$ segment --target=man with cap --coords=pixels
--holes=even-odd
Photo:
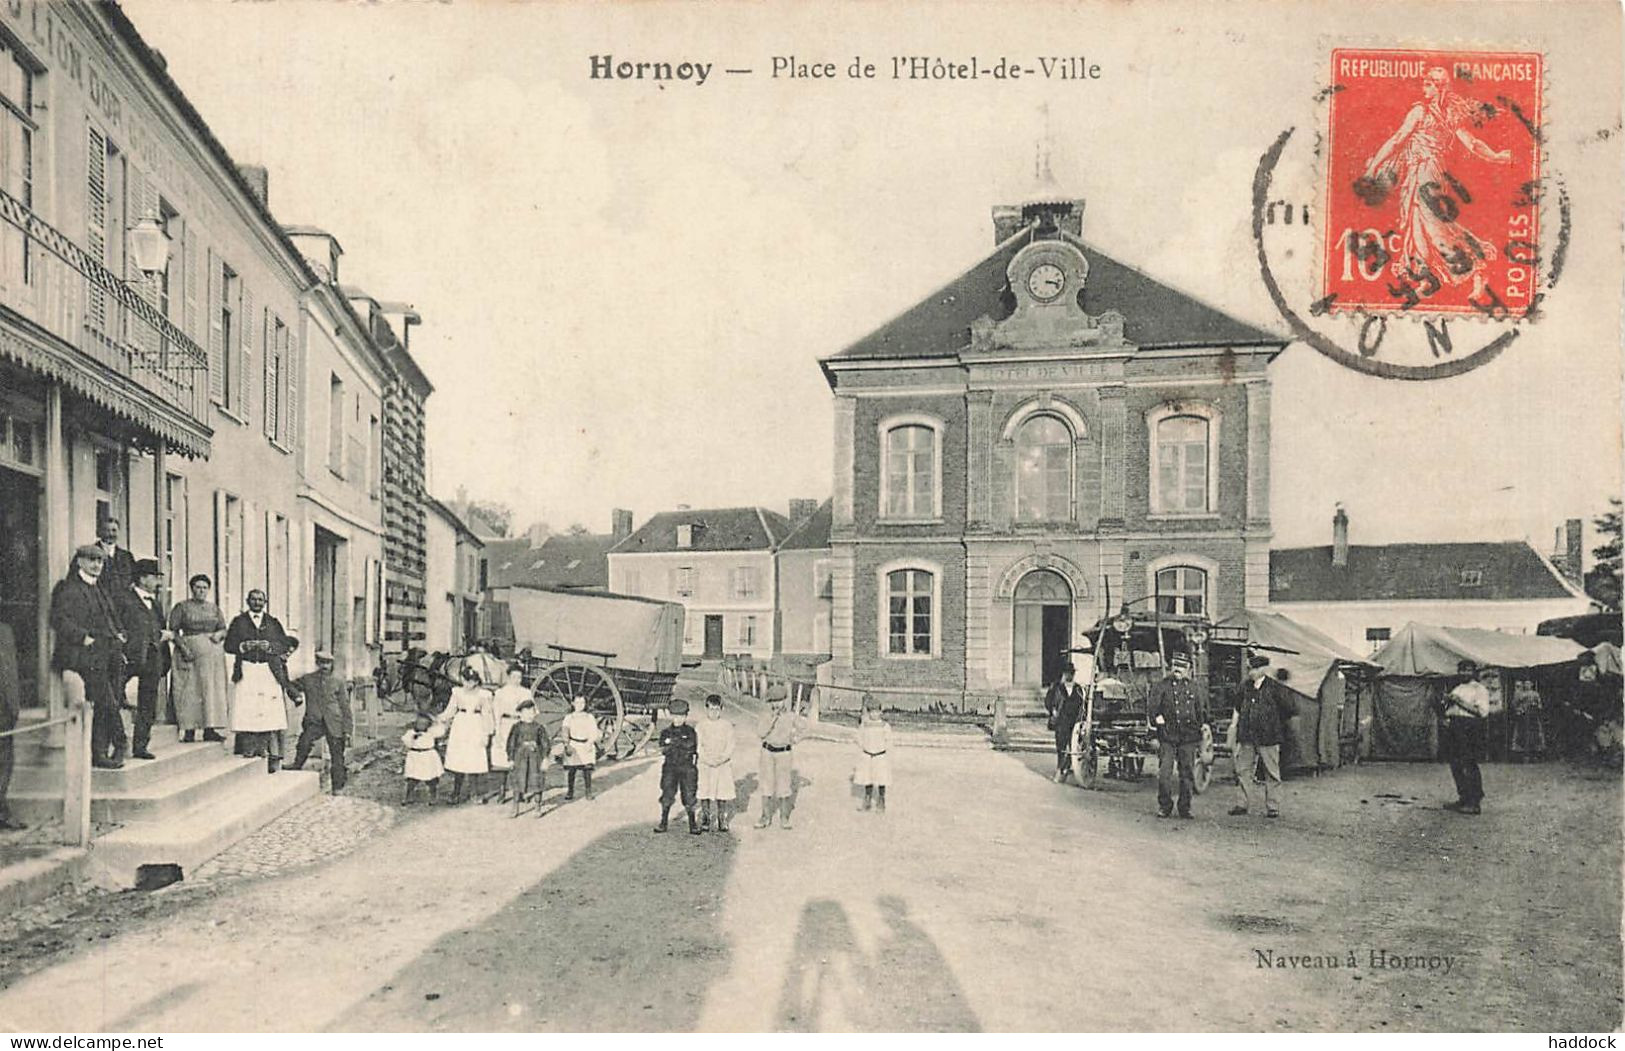
[[[686,812],[690,835],[701,835],[701,830],[697,822],[696,806],[698,782],[697,754],[698,742],[696,728],[688,724],[689,705],[684,699],[671,700],[668,710],[673,722],[659,733],[659,747],[664,757],[660,785],[660,820],[654,831],[659,834],[667,831],[670,810],[679,792]]]
[[[101,768],[122,768],[127,745],[116,688],[121,684],[122,650],[126,637],[111,594],[98,583],[106,562],[103,550],[93,543],[78,547],[70,573],[53,588],[49,620],[56,637],[51,667],[62,675],[63,686],[70,704],[89,704],[92,710],[91,765]]]
[[[1173,815],[1175,802],[1173,794],[1176,766],[1178,785],[1178,817],[1191,819],[1191,801],[1194,790],[1194,768],[1197,749],[1202,739],[1204,726],[1208,723],[1205,701],[1190,679],[1190,657],[1182,652],[1175,652],[1170,659],[1170,675],[1156,684],[1151,691],[1148,716],[1159,741],[1158,816],[1166,819]]]
[[[781,828],[791,829],[792,796],[794,785],[793,748],[802,730],[799,716],[789,709],[787,688],[781,682],[768,686],[766,697],[769,708],[760,725],[761,748],[760,757],[760,789],[763,794],[762,815],[755,827],[760,829],[770,827],[775,810],[779,811]]]
[[[1235,731],[1234,764],[1242,801],[1230,809],[1229,814],[1235,816],[1248,814],[1250,806],[1249,782],[1253,779],[1255,767],[1261,760],[1265,771],[1263,790],[1266,818],[1280,817],[1275,795],[1281,785],[1280,752],[1284,724],[1295,714],[1295,706],[1286,691],[1270,681],[1267,675],[1270,659],[1262,655],[1249,653],[1247,657],[1247,681],[1243,686],[1233,716]]]
[[[167,627],[167,613],[156,595],[163,575],[156,559],[143,559],[133,563],[132,583],[115,593],[116,607],[127,636],[124,646],[125,668],[119,688],[122,695],[132,677],[137,680],[137,705],[135,711],[132,756],[137,759],[149,760],[155,758],[148,749],[152,727],[156,721],[158,697],[163,678],[170,670],[169,643],[175,636]]]
[[[344,788],[348,777],[345,762],[345,746],[353,731],[353,719],[344,680],[334,674],[335,661],[331,653],[323,647],[315,654],[316,670],[298,678],[293,684],[293,695],[304,707],[301,731],[296,746],[294,760],[286,768],[292,770],[302,769],[317,739],[323,736],[327,743],[330,766],[331,789],[335,794]]]
[[[1461,680],[1444,699],[1441,753],[1448,760],[1458,796],[1456,801],[1445,804],[1445,809],[1468,815],[1479,815],[1484,794],[1479,761],[1486,748],[1486,722],[1491,706],[1489,690],[1480,679],[1480,671],[1472,660],[1460,660],[1457,671]],[[1493,676],[1493,669],[1484,669],[1484,674]]]

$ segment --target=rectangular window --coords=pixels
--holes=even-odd
[[[744,646],[753,646],[756,641],[757,617],[753,615],[745,615],[740,620],[739,643]]]
[[[676,533],[676,542],[678,547],[686,549],[692,547],[692,535],[693,529],[692,525],[685,524],[677,526]]]
[[[641,573],[637,570],[625,570],[622,575],[622,587],[625,594],[639,595],[643,593],[641,587]]]
[[[283,515],[272,513],[267,520],[266,566],[265,568],[270,611],[282,621],[287,628],[291,623],[290,593],[291,589],[290,531],[289,521]]]
[[[168,265],[155,276],[154,283],[159,314],[179,327],[182,321],[180,305],[184,300],[184,276],[185,272],[183,224],[175,208],[164,198],[158,197],[158,220],[171,240],[171,257]],[[170,343],[167,335],[160,333],[159,338],[160,354],[166,361]]]
[[[163,547],[165,576],[168,581],[170,600],[175,601],[186,595],[187,557],[186,532],[188,520],[186,505],[185,477],[179,474],[167,473],[163,509]]]
[[[814,562],[813,569],[813,577],[814,597],[821,599],[833,599],[832,576],[832,559],[819,559]]]
[[[1182,415],[1169,417],[1156,423],[1155,431],[1158,510],[1167,513],[1195,513],[1209,511],[1209,421],[1197,416]]]
[[[32,194],[34,178],[33,147],[37,126],[33,118],[34,71],[4,38],[0,38],[0,189],[31,210],[34,204]],[[32,283],[31,247],[22,227],[4,222],[3,265],[3,283],[8,286]]]
[[[238,592],[241,582],[242,548],[242,508],[240,499],[227,493],[222,500],[222,520],[217,526],[220,545],[217,588],[221,607],[228,617],[242,608],[243,595]]]
[[[694,592],[694,572],[692,567],[678,567],[675,573],[675,592],[678,597],[692,597]]]
[[[1463,587],[1477,587],[1482,586],[1483,580],[1482,569],[1462,569],[1460,573],[1460,585]]]
[[[923,570],[898,570],[887,574],[887,653],[894,656],[913,655],[930,655],[932,651],[932,600],[933,574]]]
[[[238,403],[238,392],[240,363],[237,348],[242,338],[240,328],[242,321],[239,314],[241,286],[238,276],[230,267],[221,263],[220,299],[217,305],[218,327],[221,334],[222,352],[220,359],[223,381],[222,404],[235,410],[242,408]]]
[[[1365,635],[1371,655],[1375,653],[1383,647],[1391,639],[1391,629],[1387,627],[1368,627],[1365,631]]]
[[[282,425],[283,352],[285,344],[285,327],[280,320],[267,315],[268,327],[264,344],[265,348],[263,427],[265,435],[273,441],[279,442],[283,438]]]
[[[94,453],[94,462],[96,493],[96,520],[98,525],[110,518],[124,519],[121,505],[122,501],[124,466],[123,457],[120,452],[107,448],[97,448]],[[128,543],[129,538],[127,533],[123,541]]]
[[[732,591],[734,599],[743,600],[755,599],[757,592],[756,579],[757,575],[756,570],[752,567],[737,567],[732,572]]]
[[[1202,569],[1186,566],[1161,569],[1156,576],[1156,606],[1161,613],[1172,615],[1205,616],[1206,612],[1206,597],[1207,575]]]
[[[328,465],[331,471],[342,478],[344,474],[345,436],[345,423],[343,415],[345,404],[345,386],[339,376],[333,374],[330,378],[328,424],[329,432]]]
[[[375,500],[379,498],[381,490],[382,469],[381,434],[379,418],[375,415],[369,415],[368,473],[369,477],[368,491],[371,498]]]
[[[883,506],[886,517],[933,517],[936,513],[936,432],[929,426],[910,424],[891,428],[885,435],[884,499]]]

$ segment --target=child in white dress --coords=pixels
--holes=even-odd
[[[404,767],[405,787],[403,805],[410,805],[413,801],[414,787],[419,783],[427,784],[431,803],[436,801],[439,781],[444,769],[436,746],[440,728],[428,713],[418,713],[413,728],[405,732],[401,740],[406,750]]]
[[[867,811],[875,807],[875,798],[878,789],[878,813],[886,810],[886,791],[890,781],[890,761],[889,757],[891,728],[883,719],[878,703],[871,694],[865,694],[862,703],[862,714],[857,736],[859,753],[854,774],[854,783],[864,788],[864,798],[858,809]]]

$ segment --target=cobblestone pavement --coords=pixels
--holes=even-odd
[[[305,802],[196,869],[187,880],[199,884],[238,877],[272,875],[342,856],[394,823],[395,810],[368,799],[324,794]]]

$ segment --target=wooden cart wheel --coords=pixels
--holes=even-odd
[[[611,743],[613,747],[606,746],[606,750],[612,751],[616,759],[629,759],[639,754],[654,735],[657,719],[649,716],[647,722],[642,721],[644,717],[628,716],[622,723]]]
[[[1081,721],[1074,726],[1069,752],[1074,780],[1080,787],[1093,788],[1097,786],[1099,771],[1099,757],[1097,749],[1097,743],[1092,725]]]
[[[538,721],[542,722],[552,740],[559,741],[562,722],[572,709],[572,699],[577,696],[586,697],[586,709],[599,723],[605,758],[617,758],[613,745],[625,719],[623,702],[619,689],[606,670],[592,665],[557,661],[538,670],[533,686],[533,695],[538,711]]]
[[[1197,749],[1193,773],[1194,788],[1197,793],[1204,792],[1211,782],[1216,750],[1211,727],[1203,726],[1202,739]]]

